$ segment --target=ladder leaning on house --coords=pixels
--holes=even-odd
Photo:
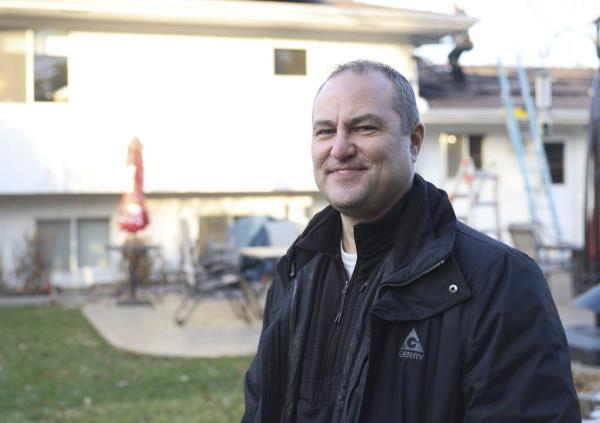
[[[530,143],[524,143],[519,124],[515,116],[515,110],[510,94],[510,85],[504,65],[500,61],[498,66],[502,100],[506,115],[506,123],[510,140],[517,159],[519,170],[522,176],[529,210],[530,221],[541,230],[540,234],[546,242],[562,243],[562,234],[552,188],[552,184],[549,167],[537,121],[536,109],[532,98],[526,71],[519,62],[518,67],[518,75],[521,94],[528,118]]]
[[[501,240],[500,220],[498,202],[498,176],[496,172],[488,170],[476,169],[474,162],[472,157],[466,157],[461,162],[452,187],[448,194],[450,200],[457,213],[457,219],[476,228],[481,232],[485,233]],[[488,209],[493,214],[490,225],[490,218],[483,220],[478,212]]]

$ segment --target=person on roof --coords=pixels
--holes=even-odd
[[[449,63],[451,67],[451,73],[455,80],[459,82],[463,82],[465,78],[461,65],[459,63],[459,59],[463,52],[472,50],[474,46],[469,34],[467,30],[460,32],[453,37],[455,46],[448,55]],[[466,15],[463,9],[454,4],[454,11],[455,15]]]
[[[330,205],[316,215],[277,265],[277,274],[268,293],[258,352],[245,376],[245,412],[241,422],[329,423],[334,422],[470,423],[581,422],[578,402],[572,379],[568,346],[561,323],[542,272],[529,257],[458,222],[446,194],[414,172],[414,167],[425,135],[411,85],[400,73],[385,64],[362,60],[341,64],[320,87],[313,105],[312,159],[316,184]]]

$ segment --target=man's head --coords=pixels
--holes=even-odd
[[[424,128],[420,121],[413,90],[409,82],[394,69],[381,63],[366,61],[353,61],[340,66],[328,77],[316,96],[313,109],[313,131],[312,154],[315,179],[318,187],[332,205],[344,215],[357,221],[372,220],[383,214],[403,195],[411,188],[414,172],[414,166],[424,135]]]

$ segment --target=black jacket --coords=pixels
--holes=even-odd
[[[346,353],[337,359],[343,360],[343,378],[336,398],[333,422],[460,423],[552,423],[581,423],[579,407],[572,380],[567,342],[546,282],[538,267],[529,257],[458,222],[445,194],[416,175],[412,189],[389,213],[377,222],[356,225],[355,232],[360,264],[361,246],[368,245],[379,254],[378,265],[370,270],[369,293],[350,336]],[[269,291],[258,352],[246,375],[245,386],[246,408],[242,423],[295,422],[306,339],[315,293],[320,282],[320,269],[330,257],[325,253],[302,248],[307,239],[319,237],[335,219],[338,213],[328,207],[316,216],[277,266],[277,275]]]

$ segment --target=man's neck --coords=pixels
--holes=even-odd
[[[342,246],[345,252],[353,254],[356,254],[357,252],[354,236],[354,226],[360,221],[351,217],[341,214],[342,226]]]

